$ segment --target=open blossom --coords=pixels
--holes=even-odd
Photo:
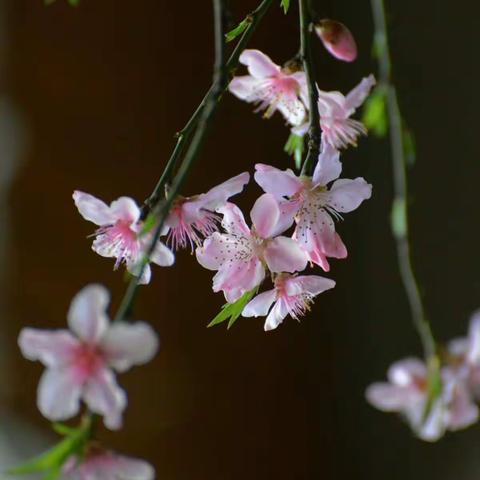
[[[218,226],[221,220],[221,216],[215,211],[226,203],[229,198],[241,192],[246,184],[249,182],[250,176],[247,171],[230,179],[211,189],[206,193],[186,198],[182,197],[176,200],[166,221],[166,225],[169,229],[168,238],[168,242],[175,249],[184,248],[189,244],[193,250],[194,246],[200,245],[203,239],[218,230]]]
[[[362,80],[356,87],[345,96],[341,93],[337,91],[325,92],[318,88],[318,106],[320,117],[320,124],[322,132],[322,142],[327,143],[338,149],[346,148],[350,145],[356,146],[358,137],[367,134],[367,129],[361,122],[350,118],[359,106],[361,106],[376,82],[374,77],[371,75]],[[291,130],[296,134],[302,136],[308,131],[308,122],[304,124]]]
[[[274,195],[279,199],[289,198],[281,202],[282,210],[293,216],[296,223],[296,228],[293,237],[307,253],[310,260],[322,267],[326,271],[330,270],[327,257],[342,258],[347,257],[347,250],[340,237],[336,232],[333,217],[339,217],[341,213],[345,213],[353,211],[365,200],[371,197],[371,186],[361,177],[354,179],[338,179],[342,169],[339,159],[339,152],[329,145],[325,144],[312,177],[297,176],[290,169],[283,171],[271,166],[260,164],[256,165],[255,180],[265,191]],[[333,181],[330,187],[326,186]]]
[[[324,19],[315,25],[315,31],[330,54],[336,58],[347,62],[351,62],[355,60],[357,56],[357,47],[353,36],[349,29],[342,23],[328,19]]]
[[[158,338],[150,326],[142,322],[130,323],[118,322],[111,324],[106,311],[109,301],[109,293],[103,286],[92,284],[82,289],[73,299],[67,317],[70,330],[42,330],[24,327],[19,336],[19,345],[23,355],[29,360],[40,361],[46,368],[38,385],[37,405],[43,415],[53,421],[66,420],[76,415],[80,408],[80,400],[83,400],[91,411],[104,416],[104,424],[111,429],[120,428],[122,423],[122,413],[127,403],[126,395],[116,382],[114,371],[123,372],[135,365],[141,365],[151,360],[158,350]]]
[[[155,476],[154,468],[148,463],[142,460],[128,457],[109,451],[104,450],[97,448],[90,448],[84,457],[71,457],[64,466],[60,478],[62,480],[154,480]]]
[[[226,233],[215,232],[212,236],[206,239],[203,245],[196,250],[197,259],[203,267],[217,272],[213,280],[213,292],[223,291],[226,299],[229,303],[235,302],[246,292],[258,286],[264,279],[266,266],[273,273],[302,271],[307,266],[307,258],[305,254],[293,239],[280,235],[290,226],[285,223],[278,203],[273,195],[265,194],[257,199],[250,213],[253,225],[251,229],[246,224],[241,210],[234,204],[228,203],[218,211],[223,214],[222,225]]]
[[[229,91],[238,98],[247,102],[259,104],[258,111],[265,111],[264,116],[269,119],[276,110],[280,111],[288,123],[293,126],[299,126],[306,120],[307,112],[305,105],[308,105],[305,83],[305,73],[300,71],[292,72],[288,69],[284,69],[272,62],[270,58],[258,50],[251,50],[247,49],[242,52],[239,59],[241,63],[247,66],[250,75],[234,77],[229,85]]]
[[[274,289],[259,294],[246,305],[242,313],[243,317],[250,317],[267,316],[264,327],[265,331],[275,329],[285,318],[288,315],[297,320],[309,310],[315,296],[335,286],[335,281],[319,276],[312,275],[302,276],[294,276],[287,274],[281,274],[276,277],[275,282]]]
[[[465,428],[478,420],[478,408],[473,402],[466,384],[450,367],[442,368],[441,372],[442,390],[438,397],[434,398],[426,419],[425,415],[428,399],[428,372],[424,362],[415,358],[408,358],[392,364],[387,375],[389,383],[375,383],[369,386],[366,392],[366,398],[374,407],[386,412],[397,412],[403,414],[412,428],[421,439],[429,441],[436,441],[448,430],[456,430]]]
[[[152,239],[151,233],[147,234],[142,233],[143,223],[140,219],[141,212],[135,201],[128,197],[122,197],[112,202],[109,206],[102,201],[89,194],[76,190],[73,195],[74,202],[82,216],[87,220],[99,226],[94,234],[95,238],[92,245],[92,249],[101,256],[111,258],[116,258],[115,269],[119,267],[121,263],[125,263],[128,271],[134,275],[138,273],[140,262]],[[171,266],[174,262],[174,254],[159,240],[154,251],[150,257],[150,261],[161,266]],[[146,284],[150,282],[151,270],[149,263],[144,267],[142,276],[138,283]]]

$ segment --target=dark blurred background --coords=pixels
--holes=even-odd
[[[275,331],[265,335],[262,319],[241,319],[228,333],[224,327],[204,328],[224,302],[222,296],[211,292],[211,273],[202,269],[188,252],[181,252],[173,269],[154,268],[153,283],[142,290],[135,315],[152,323],[161,336],[162,350],[153,362],[119,377],[130,398],[124,430],[117,434],[101,431],[101,439],[120,451],[150,460],[161,480],[320,479],[478,479],[480,474],[480,425],[451,435],[433,445],[416,440],[397,417],[377,412],[364,402],[364,389],[371,381],[383,379],[391,361],[420,352],[399,278],[389,223],[392,184],[388,142],[371,137],[343,156],[345,177],[364,176],[374,185],[373,197],[337,227],[350,251],[347,261],[334,261],[330,276],[337,281],[337,288],[319,297],[314,310],[300,324],[290,319]],[[125,288],[121,274],[112,272],[113,263],[92,253],[88,236],[95,227],[79,217],[70,196],[78,188],[109,201],[126,194],[141,201],[150,193],[174,145],[173,134],[183,126],[209,86],[213,59],[211,2],[82,0],[77,9],[60,0],[46,8],[41,0],[1,0],[0,5],[0,230],[1,394],[0,461],[6,464],[43,450],[54,438],[36,408],[35,393],[42,366],[23,360],[15,344],[19,330],[25,326],[63,328],[71,297],[88,282],[100,282],[111,288],[115,309]],[[394,68],[403,113],[416,136],[418,160],[410,173],[413,257],[435,332],[441,341],[466,332],[469,314],[480,305],[478,199],[480,173],[478,127],[480,65],[477,52],[480,37],[479,4],[469,0],[387,1]],[[288,132],[278,114],[267,123],[248,106],[226,94],[207,144],[184,194],[199,193],[261,161],[286,168],[292,161],[281,151]],[[346,22],[357,38],[361,56],[354,64],[337,63],[318,44],[315,51],[320,87],[347,91],[376,67],[370,56],[373,32],[369,0],[317,0],[319,14]],[[295,3],[287,17],[275,4],[251,42],[281,64],[296,53],[298,45],[297,9]],[[232,18],[238,21],[257,4],[255,0],[231,0]],[[239,202],[248,209],[260,191],[253,183]]]

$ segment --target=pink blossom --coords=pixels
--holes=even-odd
[[[439,396],[433,400],[428,416],[424,419],[428,398],[428,373],[425,364],[416,358],[408,358],[391,365],[387,375],[389,383],[375,383],[369,386],[366,392],[366,398],[374,407],[386,412],[397,412],[403,414],[412,428],[421,439],[429,441],[436,441],[443,435],[446,430],[457,430],[468,426],[478,420],[478,407],[473,403],[465,382],[453,370],[447,367],[441,370],[442,390]]]
[[[343,23],[328,19],[323,19],[315,27],[316,32],[325,47],[331,55],[340,60],[351,62],[355,60],[357,56],[357,48],[355,40],[349,29]]]
[[[293,237],[307,253],[311,261],[321,266],[326,271],[330,270],[327,257],[342,258],[347,257],[347,250],[340,237],[336,232],[333,218],[340,217],[340,214],[353,211],[365,200],[371,197],[371,186],[363,178],[349,179],[338,179],[342,169],[339,159],[339,153],[330,144],[325,144],[312,177],[297,176],[290,169],[283,171],[271,166],[260,164],[256,165],[255,179],[265,192],[273,194],[279,199],[285,197],[289,199],[280,203],[285,216],[291,215],[295,219],[296,227]],[[333,181],[330,187],[326,186]]]
[[[305,121],[307,112],[305,107],[308,103],[305,86],[305,73],[300,71],[292,72],[277,65],[267,56],[260,51],[246,49],[240,56],[240,62],[248,67],[249,75],[236,77],[230,82],[229,89],[236,97],[247,102],[260,104],[257,111],[265,111],[264,118],[270,118],[276,110],[280,111],[288,123],[293,126],[299,126]]]
[[[229,198],[241,192],[246,184],[249,182],[250,176],[247,171],[230,179],[211,189],[206,193],[190,197],[183,197],[178,199],[175,203],[166,221],[166,226],[170,229],[168,235],[168,241],[174,249],[185,248],[189,244],[193,250],[194,246],[199,246],[204,238],[210,236],[213,232],[218,231],[218,226],[221,221],[221,216],[215,212],[218,208],[223,207]]]
[[[275,329],[284,319],[288,315],[297,320],[309,310],[315,296],[335,286],[335,281],[319,276],[312,275],[306,276],[294,276],[287,274],[281,274],[276,277],[274,285],[274,289],[261,293],[248,303],[242,312],[242,316],[247,317],[267,316],[264,327],[265,331]]]
[[[101,256],[109,258],[116,258],[114,269],[118,268],[121,263],[125,263],[127,270],[134,275],[138,274],[139,264],[151,241],[151,234],[142,234],[143,223],[140,219],[140,210],[134,200],[128,197],[122,197],[112,202],[109,207],[102,201],[89,194],[76,190],[73,195],[74,202],[82,216],[87,220],[99,226],[94,235],[96,237],[92,245],[92,249]],[[164,244],[159,241],[156,246],[155,250],[151,256],[150,261],[161,266],[171,266],[174,262],[174,255]],[[151,266],[147,264],[144,269],[139,283],[146,284],[150,282],[151,274]]]
[[[368,95],[371,89],[376,83],[372,74],[364,79],[346,96],[337,91],[325,92],[318,89],[319,100],[318,101],[318,106],[320,117],[320,124],[322,132],[322,142],[329,144],[337,149],[347,148],[350,145],[356,146],[358,137],[367,134],[367,129],[361,122],[350,118],[355,111],[364,101]],[[296,134],[302,136],[308,131],[308,122],[302,125],[291,130]]]
[[[64,466],[60,478],[62,480],[154,480],[155,476],[154,468],[148,463],[142,460],[128,457],[104,450],[96,448],[90,448],[85,457],[71,457]]]
[[[29,360],[41,362],[46,368],[39,383],[37,401],[38,408],[45,417],[53,421],[67,420],[78,413],[82,399],[91,411],[104,416],[105,425],[112,429],[120,428],[122,421],[122,413],[127,403],[126,394],[118,385],[113,371],[122,372],[126,371],[134,365],[141,365],[151,360],[158,350],[158,340],[156,334],[148,324],[142,322],[130,323],[118,322],[111,324],[106,311],[109,301],[109,293],[103,286],[93,284],[85,287],[73,298],[67,317],[70,330],[44,330],[25,328],[20,332],[19,345],[23,355]]]
[[[197,259],[203,267],[217,272],[213,280],[213,292],[223,291],[228,302],[233,303],[246,292],[258,286],[264,279],[266,266],[273,273],[302,271],[307,266],[307,257],[293,239],[279,235],[287,229],[289,225],[284,223],[284,217],[276,200],[273,195],[265,194],[257,199],[250,213],[253,225],[251,229],[246,225],[242,212],[235,204],[228,203],[218,211],[223,214],[222,225],[226,233],[215,232],[212,236],[206,239],[203,245],[196,250]]]

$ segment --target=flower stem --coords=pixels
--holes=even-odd
[[[204,141],[220,99],[228,83],[228,65],[225,59],[225,41],[224,37],[225,27],[224,0],[213,0],[214,7],[215,33],[215,62],[212,86],[207,95],[196,121],[196,130],[192,138],[190,145],[168,192],[165,199],[155,205],[155,211],[158,221],[152,240],[144,256],[138,275],[132,278],[129,284],[116,316],[115,320],[122,320],[130,315],[139,285],[138,280],[141,276],[156,246],[171,207],[197,158]]]
[[[371,0],[371,4],[375,28],[375,50],[379,64],[379,84],[384,88],[389,122],[390,139],[393,167],[394,191],[395,195],[392,208],[392,230],[396,243],[398,263],[402,280],[408,299],[413,323],[421,341],[426,359],[430,360],[436,356],[436,345],[426,313],[419,287],[414,271],[411,259],[411,250],[408,232],[408,191],[407,168],[404,138],[404,125],[398,102],[397,92],[392,79],[391,66],[385,10],[383,0]]]
[[[311,49],[311,34],[312,18],[310,9],[307,0],[299,0],[300,45],[300,53],[306,78],[309,97],[309,106],[310,124],[308,134],[308,148],[307,155],[302,168],[302,175],[311,175],[320,151],[320,141],[321,137],[320,122],[318,107],[318,93],[315,80],[313,57]]]
[[[171,180],[176,166],[193,134],[193,133],[199,122],[200,118],[215,85],[213,83],[196,109],[184,127],[176,134],[177,142],[164,170],[154,190],[148,199],[144,203],[142,210],[142,218],[145,218],[155,207],[163,197],[165,187]],[[227,75],[232,76],[238,66],[239,58],[257,27],[274,0],[263,0],[257,8],[245,17],[249,19],[248,26],[247,26],[231,55],[226,63],[225,68]],[[226,89],[228,84],[226,81],[222,88],[222,94]]]

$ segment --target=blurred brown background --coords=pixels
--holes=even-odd
[[[147,459],[155,464],[159,480],[322,479],[475,479],[480,475],[480,427],[451,435],[434,446],[417,441],[397,418],[379,413],[366,404],[362,393],[369,382],[383,378],[389,362],[421,351],[409,322],[407,304],[398,276],[388,219],[392,188],[388,143],[370,137],[344,156],[345,176],[365,176],[374,186],[374,197],[338,227],[351,253],[348,261],[333,262],[331,274],[338,288],[319,297],[314,311],[299,324],[290,319],[272,333],[264,334],[262,319],[241,319],[228,333],[224,327],[205,328],[224,300],[211,292],[211,273],[203,270],[187,252],[180,252],[174,269],[155,268],[151,287],[142,289],[136,317],[151,321],[161,336],[162,350],[154,362],[119,377],[130,398],[124,430],[116,435],[102,431],[101,438],[120,451]],[[115,309],[125,288],[121,274],[112,272],[113,262],[94,255],[87,237],[95,227],[79,217],[70,196],[78,188],[110,201],[123,194],[142,200],[150,193],[173,146],[173,134],[183,126],[210,83],[212,63],[211,2],[178,2],[162,0],[82,0],[79,8],[71,8],[62,0],[47,8],[41,0],[1,0],[0,5],[0,160],[1,242],[1,404],[9,446],[20,459],[49,444],[48,425],[35,408],[35,393],[41,367],[21,358],[15,342],[22,326],[63,327],[70,298],[88,282],[100,282],[111,288]],[[466,331],[469,313],[480,306],[478,200],[480,171],[478,134],[479,8],[475,1],[388,1],[394,65],[403,111],[417,138],[418,161],[411,173],[412,205],[411,214],[414,258],[436,334],[442,341]],[[286,168],[292,161],[281,151],[288,132],[278,115],[267,123],[248,106],[226,95],[199,163],[185,193],[199,193],[261,161]],[[316,52],[321,88],[347,91],[376,67],[370,57],[372,29],[369,0],[317,0],[319,14],[345,22],[355,34],[360,48],[360,60],[350,65],[333,61],[318,44]],[[295,54],[299,45],[295,4],[287,17],[275,5],[250,43],[281,63]],[[252,0],[231,0],[232,19],[238,20],[257,4]],[[19,438],[18,421],[38,438],[35,448]],[[239,202],[248,209],[260,191],[253,183]]]

